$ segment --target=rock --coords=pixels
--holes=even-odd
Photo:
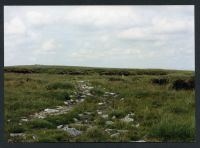
[[[82,114],[78,114],[79,117],[82,117],[84,115]]]
[[[137,141],[129,141],[132,142],[147,142],[144,140],[139,140]]]
[[[120,133],[116,133],[109,136],[112,137],[110,138],[117,137],[121,134]]]
[[[112,119],[116,119],[116,116],[112,116]]]
[[[73,118],[74,122],[78,122],[78,119],[77,118]]]
[[[91,115],[91,112],[84,112],[84,114],[89,115]]]
[[[121,98],[120,101],[123,101],[124,99],[125,98]]]
[[[98,104],[98,105],[102,105],[105,104],[101,102],[99,103]]]
[[[110,121],[106,121],[105,125],[106,124],[107,125],[111,125],[115,122]]]
[[[102,115],[102,112],[100,111],[96,112],[99,114],[97,115]]]
[[[140,126],[138,122],[135,126],[137,128]]]
[[[127,123],[135,121],[134,120],[134,119],[129,117],[129,113],[128,115],[121,119],[121,121],[126,122]]]
[[[63,107],[61,106],[57,106],[58,111],[59,110],[63,109]]]
[[[105,129],[105,133],[106,131],[109,135],[113,130],[114,129]]]
[[[35,140],[37,138],[34,136],[31,137]]]
[[[12,120],[8,119],[7,122],[10,122]]]
[[[13,137],[24,136],[26,134],[22,133],[10,133],[10,136]]]
[[[48,113],[51,113],[60,112],[56,109],[50,109],[46,108],[48,109],[43,110]]]
[[[61,129],[63,126],[64,125],[61,125],[57,126],[57,129]]]
[[[108,118],[108,115],[107,114],[103,114],[102,117],[103,118]]]
[[[83,102],[84,100],[85,99],[80,99],[80,102]]]
[[[22,120],[21,118],[21,121],[26,122],[28,122],[28,119],[27,118],[23,118]]]
[[[84,98],[87,96],[83,95],[79,97]]]
[[[82,132],[74,128],[70,128],[67,126],[62,129],[68,133],[73,136],[77,136],[81,134]]]
[[[66,101],[64,101],[65,106],[66,105],[68,105],[70,104]]]

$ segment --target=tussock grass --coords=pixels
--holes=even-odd
[[[36,65],[33,66],[5,67],[4,82],[4,90],[5,126],[6,140],[10,140],[13,142],[76,142],[118,142],[122,141],[125,142],[145,139],[144,140],[152,142],[158,141],[187,142],[193,142],[195,139],[195,93],[193,88],[187,90],[183,89],[177,90],[173,88],[173,83],[178,80],[182,80],[185,82],[194,79],[194,72],[190,71],[164,70],[154,69],[117,69],[78,67],[46,66]],[[73,109],[67,113],[61,115],[49,116],[44,119],[34,119],[32,121],[18,125],[22,117],[28,117],[36,112],[40,112],[47,108],[55,108],[64,105],[64,101],[71,99],[70,96],[77,91],[76,85],[79,80],[89,81],[94,88],[90,91],[94,96],[86,97],[85,101],[79,104],[75,105]],[[65,132],[56,128],[57,125],[67,125],[83,131],[82,135],[75,137],[71,137]],[[119,130],[128,130],[127,133],[120,134],[120,136],[111,138],[104,130],[108,128]],[[88,125],[76,125],[73,117],[82,122],[80,115],[86,112],[90,112],[88,119]],[[128,113],[135,113],[132,117],[135,120],[131,123],[127,123],[121,122],[121,118],[125,117]],[[13,138],[8,135],[11,133],[26,133],[25,138]],[[118,93],[118,97],[104,96],[105,92],[111,92]],[[97,110],[109,116],[105,119],[97,114]],[[160,80],[166,79],[167,83],[160,85]],[[108,120],[114,122],[112,125],[105,125]],[[98,105],[99,102],[106,102],[102,105]],[[156,83],[151,82],[156,79]],[[135,127],[139,122],[139,127]],[[34,140],[33,135],[36,137]],[[114,115],[116,118],[112,118]]]

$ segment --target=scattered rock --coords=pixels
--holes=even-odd
[[[26,118],[22,118],[21,121],[24,122],[28,122],[28,119]]]
[[[79,117],[82,117],[84,115],[82,114],[78,114]]]
[[[123,101],[124,99],[125,98],[121,98],[120,101]]]
[[[129,114],[120,120],[127,123],[135,121],[133,120],[135,119],[129,117],[134,115],[134,113],[130,113],[132,114]]]
[[[117,137],[121,134],[120,133],[116,133],[109,136],[112,137],[110,138]]]
[[[106,124],[107,125],[111,125],[115,122],[111,121],[106,121],[105,125]]]
[[[57,106],[58,111],[59,110],[64,108],[61,106]]]
[[[77,136],[81,134],[82,132],[74,128],[70,128],[67,126],[62,129],[68,133],[73,136]]]
[[[97,112],[98,115],[102,115],[102,112],[100,111]]]
[[[78,122],[78,119],[77,118],[73,118],[74,122]]]
[[[60,111],[56,109],[48,109],[48,108],[44,110],[45,112],[50,113],[54,113]]]
[[[134,126],[137,128],[141,125],[138,123]]]
[[[103,105],[105,103],[101,102],[99,103],[97,104],[99,105]]]
[[[10,136],[13,137],[24,136],[26,134],[22,133],[10,133]]]
[[[61,129],[63,126],[64,125],[61,125],[57,126],[57,129]]]
[[[69,105],[68,101],[64,101],[65,106],[66,105]]]
[[[112,116],[112,119],[116,119],[116,116]]]
[[[107,114],[103,114],[102,117],[103,118],[108,118],[108,115]]]
[[[139,140],[137,141],[129,141],[132,142],[147,142],[144,140]]]

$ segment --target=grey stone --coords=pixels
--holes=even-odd
[[[105,125],[106,124],[107,125],[111,125],[115,122],[111,121],[106,121]]]
[[[134,120],[134,119],[129,117],[129,113],[128,115],[121,119],[121,121],[126,122],[127,123],[135,121]]]
[[[48,108],[44,110],[45,112],[50,113],[55,113],[60,111],[56,109],[48,109]]]
[[[102,117],[103,118],[108,118],[108,115],[107,114],[103,114]]]
[[[61,129],[63,126],[64,125],[61,125],[57,126],[57,129]]]
[[[10,136],[13,137],[24,136],[26,134],[22,133],[10,133]]]
[[[70,128],[67,126],[62,129],[68,133],[73,136],[77,136],[81,134],[82,132],[74,128]]]
[[[97,104],[99,105],[103,105],[105,103],[101,102],[99,103]]]
[[[117,133],[113,134],[109,137],[112,137],[110,138],[117,137],[121,134],[120,133]]]
[[[27,118],[23,118],[22,120],[21,118],[21,121],[26,122],[28,122],[28,119]]]

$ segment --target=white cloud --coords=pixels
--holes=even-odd
[[[25,25],[19,17],[14,17],[14,18],[10,20],[11,21],[5,23],[5,33],[8,34],[22,34],[26,32],[26,27]]]
[[[4,10],[5,35],[4,39],[5,43],[5,65],[13,65],[36,64],[34,63],[43,64],[81,65],[90,66],[123,67],[142,68],[159,68],[194,69],[194,6],[61,6],[6,6]]]

